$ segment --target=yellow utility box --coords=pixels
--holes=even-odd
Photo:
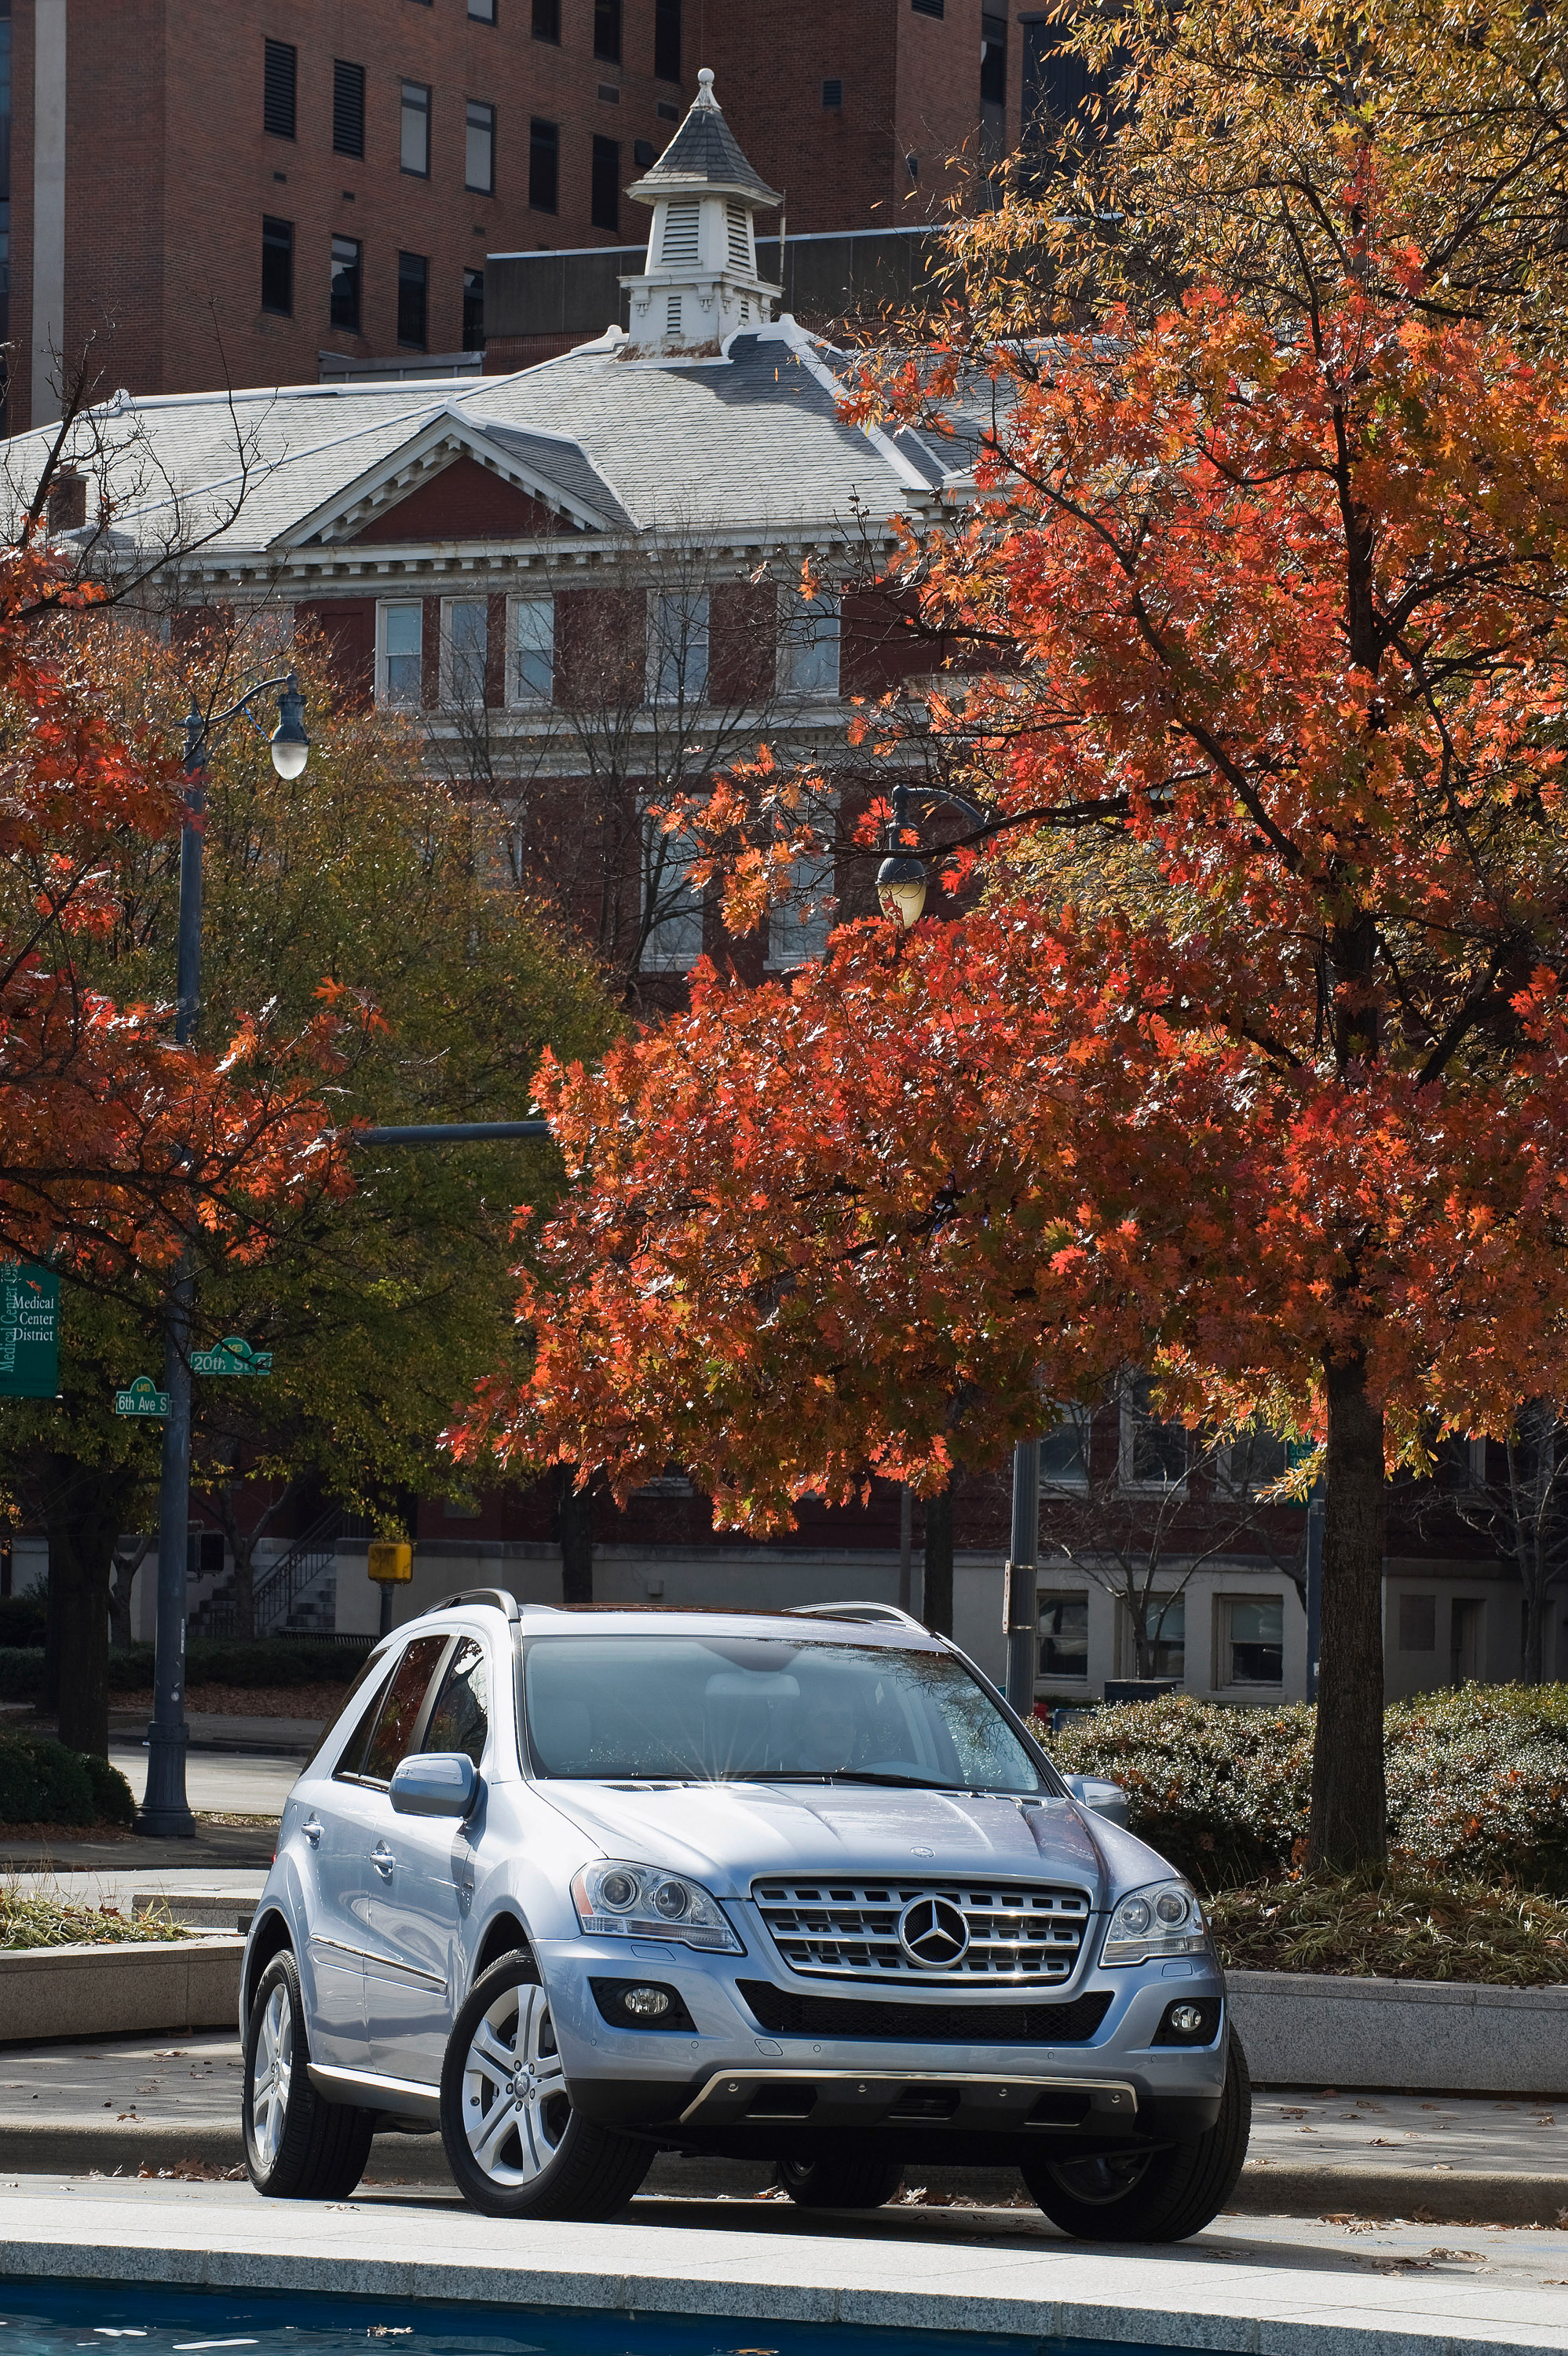
[[[383,1585],[408,1583],[411,1579],[412,1547],[408,1542],[374,1542],[369,1545],[368,1555],[368,1574],[370,1580]]]

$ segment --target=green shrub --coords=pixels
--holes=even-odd
[[[1210,1892],[1285,1872],[1299,1862],[1308,1822],[1314,1711],[1308,1705],[1239,1709],[1175,1696],[1094,1711],[1057,1738],[1036,1727],[1063,1769],[1108,1776],[1127,1791],[1131,1828]],[[1395,1860],[1412,1869],[1568,1896],[1568,1687],[1475,1687],[1393,1705],[1385,1712],[1390,1851]]]
[[[304,1637],[272,1637],[246,1641],[191,1636],[187,1643],[186,1672],[187,1685],[212,1683],[252,1689],[337,1682],[348,1685],[357,1674],[375,1640],[349,1644]],[[110,1654],[111,1691],[138,1691],[152,1687],[155,1653],[151,1645],[138,1644]]]
[[[94,1908],[77,1905],[51,1894],[20,1894],[0,1889],[0,1950],[18,1950],[69,1944],[181,1940],[194,1935],[188,1928],[175,1922],[162,1903],[140,1912],[123,1912],[114,1907]]]
[[[0,1823],[44,1822],[83,1826],[103,1821],[129,1825],[134,1810],[132,1795],[124,1777],[105,1760],[72,1751],[45,1736],[22,1733],[0,1736]]]
[[[30,1594],[0,1598],[0,1648],[42,1646],[45,1641],[47,1611],[44,1596]]]
[[[0,1701],[36,1702],[41,1696],[43,1682],[44,1653],[41,1647],[31,1649],[0,1647]]]

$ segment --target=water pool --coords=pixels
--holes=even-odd
[[[219,2292],[117,2286],[87,2281],[0,2281],[0,2356],[891,2356],[910,2343],[920,2356],[1126,2356],[1110,2343],[976,2333],[909,2332],[837,2325],[773,2324],[583,2310],[365,2299],[320,2295]]]

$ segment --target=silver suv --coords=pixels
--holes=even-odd
[[[796,2202],[830,2210],[890,2200],[907,2165],[1017,2165],[1039,2206],[1066,2231],[1098,2239],[1175,2240],[1207,2224],[1234,2187],[1248,2140],[1249,2082],[1200,1905],[1190,1886],[1118,1822],[1115,1786],[1069,1789],[993,1687],[953,1644],[882,1605],[830,1605],[800,1614],[552,1611],[491,1590],[456,1596],[379,1644],[317,1755],[292,1791],[243,1962],[244,2132],[251,2180],[268,2195],[342,2198],[360,2179],[377,2129],[439,2127],[458,2187],[488,2215],[602,2218],[628,2201],[660,2148],[769,2160]]]

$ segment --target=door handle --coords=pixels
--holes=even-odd
[[[301,1828],[304,1837],[314,1847],[318,1846],[323,1833],[323,1826],[314,1814],[305,1820]]]
[[[375,1869],[386,1879],[391,1879],[395,1860],[393,1852],[385,1841],[381,1839],[371,1853],[370,1861]]]

